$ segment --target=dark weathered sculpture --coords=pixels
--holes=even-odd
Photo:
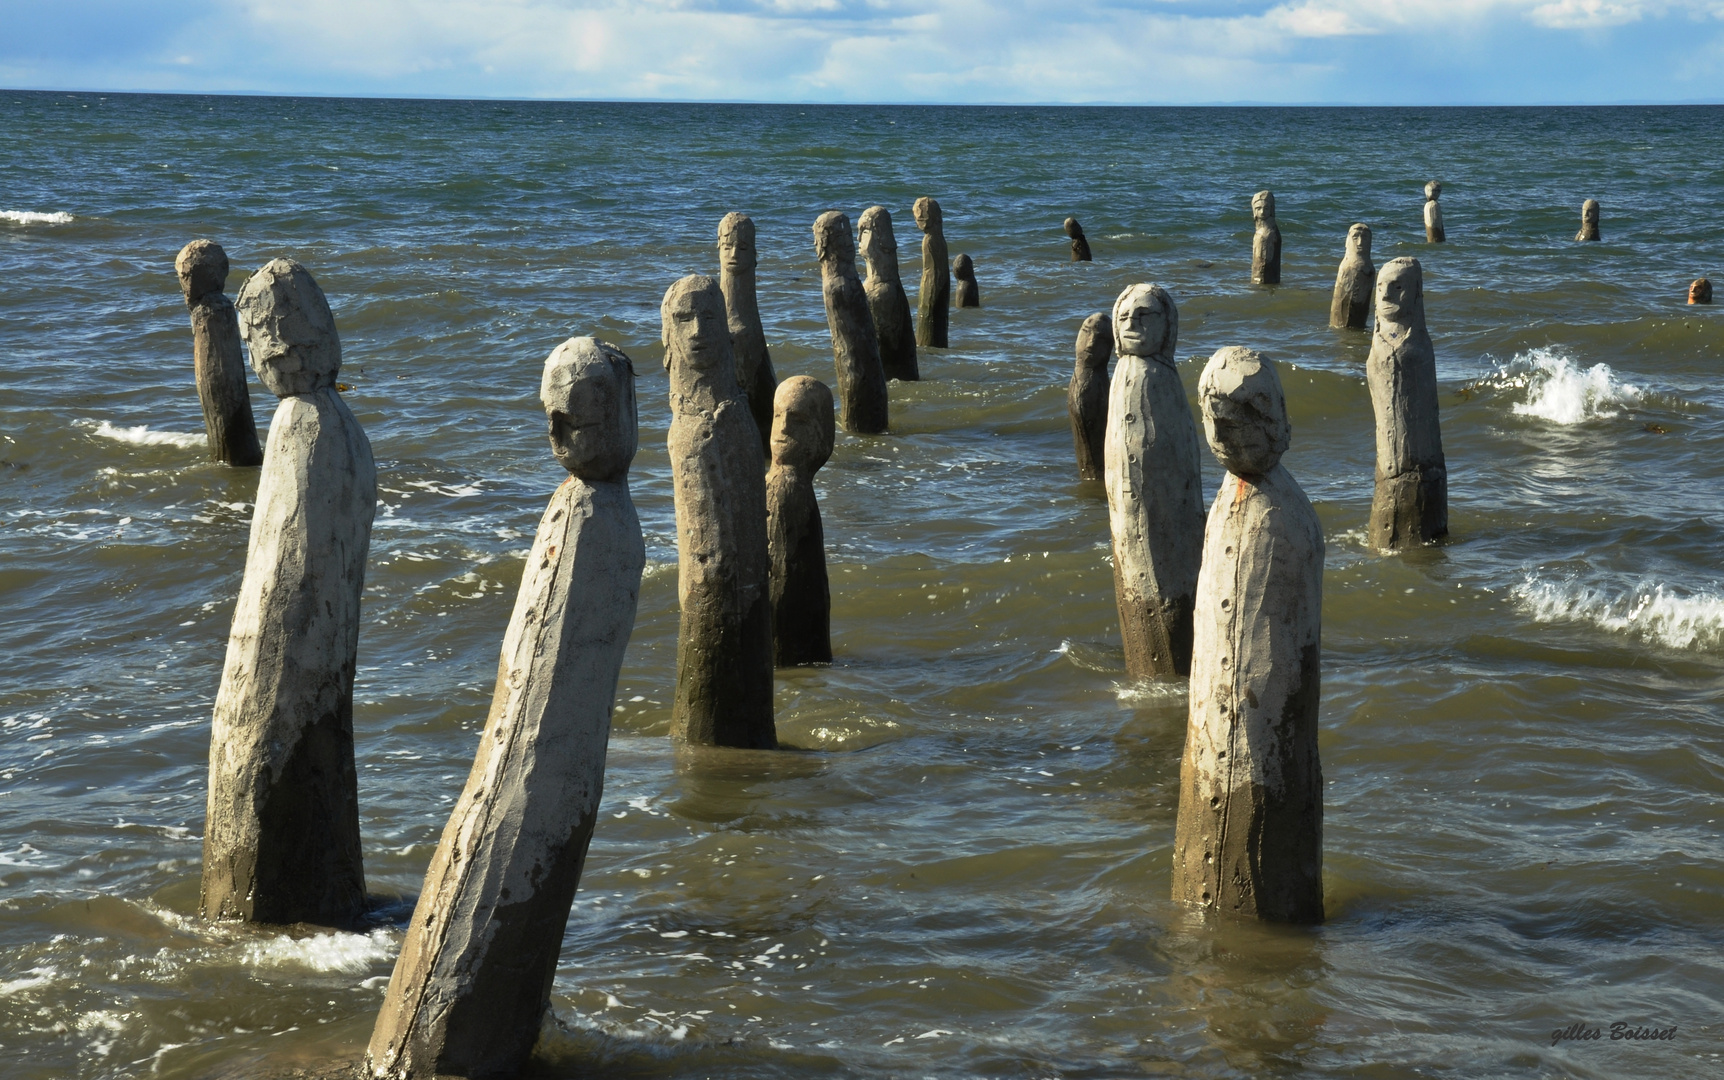
[[[869,308],[868,296],[855,270],[856,252],[847,215],[837,211],[827,211],[814,222],[814,243],[822,274],[822,292],[832,345],[844,429],[856,433],[876,434],[886,432],[888,425],[888,394],[877,335]]]
[[[277,923],[353,924],[365,908],[352,728],[353,687],[365,567],[376,498],[376,474],[369,441],[335,388],[342,350],[328,301],[309,273],[296,262],[276,258],[251,277],[239,293],[237,309],[255,372],[281,400],[270,426],[242,580],[213,716],[200,909],[206,917]]]
[[[861,256],[866,260],[868,272],[864,284],[879,346],[882,369],[887,379],[919,380],[915,333],[907,296],[901,282],[895,238],[891,216],[884,206],[873,206],[864,211],[858,220],[858,242]]]
[[[1082,226],[1075,217],[1068,217],[1063,224],[1063,229],[1066,235],[1071,238],[1071,261],[1092,261],[1091,250]]]
[[[1208,516],[1195,616],[1195,639],[1174,853],[1173,899],[1215,912],[1277,922],[1318,923],[1324,916],[1321,874],[1323,798],[1318,736],[1324,538],[1316,514],[1301,488],[1279,461],[1291,438],[1281,386],[1272,361],[1246,348],[1225,348],[1215,353],[1201,377],[1200,392],[1209,446],[1227,470]]]
[[[1104,478],[1105,446],[1109,389],[1108,365],[1114,351],[1110,316],[1096,312],[1086,318],[1079,331],[1076,341],[1076,361],[1068,392],[1068,415],[1072,430],[1079,475],[1082,480],[1100,480]]]
[[[953,288],[953,304],[959,308],[972,308],[979,307],[979,290],[975,275],[973,261],[969,255],[960,253],[953,261],[952,274],[955,284]]]
[[[1424,221],[1428,243],[1445,243],[1445,234],[1439,201],[1442,190],[1441,181],[1433,180],[1427,183],[1425,187]]]
[[[680,617],[672,735],[694,744],[760,748],[775,748],[771,613],[764,471],[761,466],[757,431],[736,378],[722,293],[716,280],[692,274],[670,287],[661,306],[665,366],[670,376],[671,422],[667,441],[673,480],[678,537]]]
[[[947,349],[951,285],[949,272],[947,243],[943,231],[943,216],[938,202],[928,197],[921,197],[913,204],[913,214],[918,227],[924,234],[922,246],[922,274],[919,288],[916,330],[916,341],[919,346]]]
[[[771,449],[772,465],[767,477],[768,533],[776,665],[782,667],[831,662],[830,596],[824,551],[824,532],[812,479],[832,454],[835,434],[833,395],[823,383],[805,376],[786,378],[777,391]]]
[[[552,495],[531,549],[501,651],[496,688],[469,777],[433,856],[367,1051],[367,1074],[397,1080],[516,1075],[527,1062],[546,1014],[564,931],[599,808],[616,683],[636,612],[645,549],[626,475],[638,443],[634,375],[629,359],[613,347],[585,337],[566,340],[548,357],[540,387],[553,453],[571,475]]]
[[[1578,242],[1598,241],[1601,239],[1599,230],[1600,218],[1600,205],[1596,199],[1588,199],[1583,202],[1582,211],[1582,225],[1574,238]]]
[[[223,294],[230,265],[223,249],[212,241],[199,239],[187,244],[176,257],[176,274],[189,311],[193,335],[194,370],[211,458],[227,464],[250,467],[262,464],[264,455],[258,440],[247,384],[237,316],[232,302]]]
[[[1276,217],[1275,197],[1271,191],[1265,190],[1254,194],[1251,205],[1254,222],[1252,280],[1253,284],[1270,285],[1279,284],[1281,279],[1281,236]]]
[[[1712,284],[1708,278],[1702,277],[1691,283],[1688,293],[1687,303],[1691,305],[1698,304],[1710,304],[1712,300],[1713,289]]]
[[[749,402],[750,412],[756,423],[764,453],[769,434],[777,379],[771,363],[758,308],[756,286],[757,257],[754,224],[749,216],[733,212],[722,218],[718,231],[718,247],[720,255],[720,284],[725,298],[726,310],[738,380]]]
[[[1346,251],[1339,266],[1331,303],[1330,326],[1337,328],[1362,329],[1366,327],[1372,302],[1376,272],[1371,257],[1372,234],[1368,225],[1356,223],[1350,227],[1346,240]]]
[[[1445,536],[1448,530],[1446,470],[1438,419],[1438,396],[1433,344],[1427,331],[1422,293],[1422,269],[1417,259],[1399,258],[1386,262],[1377,280],[1375,326],[1366,370],[1375,416],[1377,447],[1375,485],[1369,529],[1369,542],[1378,549],[1390,550],[1424,543]]]

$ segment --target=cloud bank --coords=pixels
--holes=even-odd
[[[611,3],[576,0],[226,0],[62,0],[0,0],[0,85],[16,88],[538,98],[871,102],[1003,102],[1443,104],[1717,100],[1724,96],[1724,0],[1295,0],[1291,2],[1127,0],[656,0]]]

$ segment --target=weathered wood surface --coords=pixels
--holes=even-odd
[[[254,467],[264,462],[248,392],[237,312],[223,292],[230,265],[224,250],[212,241],[200,239],[187,244],[176,257],[176,274],[189,311],[193,337],[194,374],[206,430],[207,443],[212,459],[235,466]]]
[[[1380,549],[1389,550],[1425,543],[1444,536],[1448,532],[1446,467],[1440,432],[1434,350],[1426,326],[1422,292],[1422,269],[1417,259],[1397,258],[1385,263],[1377,280],[1375,322],[1366,378],[1372,399],[1376,429],[1375,487],[1369,527],[1370,543]]]
[[[1112,326],[1108,315],[1100,312],[1087,316],[1076,338],[1074,373],[1068,388],[1068,411],[1079,475],[1082,480],[1102,480],[1105,474],[1104,466],[1109,382],[1108,367],[1113,351]]]
[[[924,234],[922,245],[922,271],[919,289],[916,328],[916,342],[921,347],[948,348],[949,309],[951,305],[951,285],[947,243],[943,230],[943,214],[937,201],[924,195],[913,204],[913,215],[918,227]]]
[[[375,467],[368,440],[334,386],[341,358],[339,337],[327,301],[309,273],[297,263],[277,258],[251,277],[239,294],[238,313],[256,372],[267,387],[282,398],[270,428],[242,581],[213,715],[200,910],[207,917],[278,923],[352,924],[365,907],[352,731],[352,695],[365,565],[376,497]]]
[[[1302,489],[1279,461],[1291,438],[1282,392],[1272,361],[1251,350],[1226,347],[1213,355],[1199,387],[1209,444],[1227,470],[1208,517],[1195,614],[1195,637],[1174,855],[1173,899],[1211,911],[1275,922],[1322,922],[1322,778],[1318,750],[1322,589],[1324,541],[1317,517]]]
[[[1600,240],[1600,203],[1594,199],[1586,199],[1582,207],[1582,225],[1575,237],[1576,242],[1591,242]]]
[[[716,281],[700,274],[679,279],[666,293],[661,311],[671,414],[668,442],[678,534],[680,619],[672,735],[693,744],[774,749],[772,631],[764,472],[757,432],[736,378],[722,294]]]
[[[1110,386],[1104,454],[1116,591],[1127,674],[1134,678],[1188,674],[1192,654],[1192,611],[1203,542],[1204,525],[1197,430],[1174,360],[1179,318],[1172,297],[1159,285],[1139,284],[1123,290],[1112,309],[1113,337],[1118,359]]]
[[[1071,238],[1070,253],[1071,261],[1092,261],[1092,254],[1087,238],[1081,225],[1075,217],[1068,217],[1063,224],[1063,230],[1067,236]]]
[[[1346,250],[1338,270],[1332,298],[1330,324],[1334,328],[1362,329],[1366,327],[1371,308],[1376,273],[1371,256],[1372,233],[1368,225],[1356,223],[1350,227],[1346,240]]]
[[[1253,284],[1278,285],[1281,279],[1281,236],[1276,217],[1275,197],[1271,191],[1263,190],[1253,196],[1251,205],[1254,222],[1253,251],[1251,277]]]
[[[501,651],[495,691],[469,777],[433,856],[370,1042],[366,1070],[375,1078],[515,1076],[530,1057],[546,1011],[565,928],[599,807],[615,689],[636,612],[645,549],[626,474],[638,443],[634,375],[629,359],[613,347],[584,337],[564,341],[547,359],[541,386],[553,453],[572,475],[553,493],[531,549]]]
[[[1713,292],[1713,286],[1708,278],[1702,277],[1692,282],[1688,292],[1687,303],[1691,305],[1698,304],[1712,304]]]
[[[821,266],[823,299],[833,350],[838,396],[842,404],[842,422],[846,431],[865,434],[882,434],[888,429],[888,390],[877,337],[866,292],[855,269],[856,252],[848,218],[840,211],[828,211],[818,217],[813,226],[815,250]]]
[[[973,261],[968,254],[961,253],[953,261],[952,274],[955,284],[953,288],[953,306],[960,308],[975,308],[980,306],[978,285],[976,280]]]
[[[760,436],[764,454],[770,429],[777,378],[771,362],[757,303],[756,270],[758,261],[754,224],[749,216],[734,212],[721,219],[718,231],[718,247],[720,255],[720,285],[725,299],[726,311],[738,381],[745,393]]]
[[[1440,243],[1445,242],[1446,235],[1444,230],[1442,213],[1439,202],[1442,189],[1440,181],[1432,180],[1425,185],[1424,219],[1427,239],[1428,243]]]
[[[908,298],[901,281],[893,223],[889,212],[882,206],[873,206],[864,211],[858,221],[858,242],[861,255],[867,262],[867,276],[864,283],[869,309],[876,332],[883,371],[887,379],[919,381],[915,331]]]
[[[779,384],[771,440],[772,465],[767,475],[768,533],[776,665],[782,667],[831,662],[830,593],[824,551],[823,525],[812,480],[832,454],[835,436],[834,405],[831,389],[808,376],[794,376]]]

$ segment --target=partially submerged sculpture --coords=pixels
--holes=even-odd
[[[352,924],[365,908],[352,728],[352,696],[365,566],[376,498],[376,476],[371,448],[359,424],[334,387],[342,352],[332,313],[320,288],[300,263],[276,258],[251,277],[239,293],[237,310],[257,376],[281,400],[269,430],[247,555],[212,724],[200,908],[204,916],[270,923]]]
[[[832,342],[839,396],[843,404],[843,426],[849,432],[875,434],[888,430],[888,391],[878,340],[870,311],[868,297],[854,267],[856,252],[848,218],[840,211],[828,211],[814,221],[814,246],[821,265],[823,299]]]
[[[973,261],[969,255],[961,253],[953,260],[952,275],[956,283],[954,287],[954,306],[961,308],[972,308],[979,307],[979,290],[975,277]]]
[[[1687,303],[1691,305],[1698,304],[1710,304],[1712,300],[1713,289],[1712,284],[1708,278],[1702,277],[1691,283],[1688,293]]]
[[[1424,218],[1427,240],[1430,244],[1445,242],[1445,235],[1441,210],[1439,203],[1442,187],[1441,181],[1431,180],[1425,186]]]
[[[174,267],[189,311],[193,335],[194,371],[212,459],[228,464],[248,467],[263,464],[263,451],[259,444],[247,386],[237,315],[231,301],[223,293],[230,266],[224,250],[212,241],[200,239],[187,244],[179,253]]]
[[[551,496],[525,567],[513,614],[503,640],[495,693],[468,779],[431,862],[367,1051],[367,1073],[377,1078],[513,1076],[527,1063],[547,1008],[565,928],[598,811],[617,679],[636,613],[645,546],[628,487],[628,469],[638,444],[634,376],[630,359],[613,347],[582,336],[562,342],[547,360],[540,387],[553,453],[571,475]]]
[[[913,216],[924,237],[922,245],[922,274],[919,288],[916,330],[916,341],[919,346],[947,348],[951,285],[949,274],[947,243],[943,231],[943,216],[938,201],[925,196],[917,199],[913,206]]]
[[[1370,544],[1386,551],[1439,539],[1448,532],[1446,470],[1439,426],[1434,350],[1426,326],[1422,294],[1422,269],[1417,259],[1399,258],[1387,261],[1377,279],[1375,325],[1366,373],[1376,421],[1376,477],[1369,529]]]
[[[674,283],[660,307],[672,419],[667,440],[673,479],[678,539],[680,617],[672,737],[697,744],[761,748],[774,748],[772,636],[764,474],[760,464],[757,433],[736,377],[719,284],[707,276],[691,275]]]
[[[770,553],[775,665],[780,667],[831,662],[829,585],[825,561],[823,528],[813,483],[814,475],[832,455],[835,434],[833,394],[824,384],[805,375],[786,378],[777,391],[771,442],[772,465],[767,477],[768,544]]]
[[[777,379],[771,363],[758,308],[756,285],[757,256],[754,224],[749,216],[733,212],[722,218],[718,230],[718,247],[720,255],[720,284],[724,297],[738,380],[747,398],[752,416],[758,429],[763,452],[769,435]]]
[[[1578,242],[1587,241],[1599,241],[1600,205],[1596,199],[1588,199],[1583,202],[1582,211],[1582,224],[1574,239]]]
[[[1339,267],[1332,297],[1330,327],[1362,329],[1367,325],[1375,281],[1375,270],[1371,257],[1372,234],[1368,225],[1356,223],[1350,227],[1346,240],[1346,250]]]
[[[1254,222],[1252,283],[1270,285],[1279,284],[1281,276],[1281,236],[1276,218],[1275,199],[1271,191],[1265,190],[1254,194],[1251,205]]]
[[[1122,291],[1113,308],[1113,339],[1119,357],[1110,387],[1104,454],[1116,591],[1127,674],[1133,678],[1188,674],[1191,660],[1192,611],[1203,542],[1203,515],[1197,432],[1174,361],[1178,330],[1178,313],[1172,297],[1157,284],[1137,284]]]
[[[891,216],[885,207],[876,205],[864,211],[858,221],[858,242],[861,256],[867,261],[867,276],[864,285],[879,347],[882,368],[886,379],[919,380],[915,333],[907,296],[901,282],[895,238]]]
[[[1108,366],[1113,350],[1112,328],[1109,315],[1095,312],[1086,318],[1079,331],[1076,341],[1076,361],[1068,392],[1068,415],[1071,425],[1079,475],[1084,480],[1103,480],[1109,383]]]
[[[1071,238],[1071,261],[1092,261],[1091,250],[1082,226],[1075,217],[1067,217],[1063,224],[1063,229],[1066,235]]]
[[[1227,471],[1209,514],[1196,604],[1195,637],[1174,856],[1173,898],[1208,910],[1276,922],[1322,922],[1322,778],[1318,752],[1322,587],[1325,539],[1308,497],[1279,461],[1291,438],[1282,391],[1273,362],[1251,350],[1233,347],[1215,352],[1200,380],[1207,442]]]

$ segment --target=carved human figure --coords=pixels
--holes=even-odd
[[[1075,217],[1069,217],[1064,220],[1063,229],[1066,235],[1071,238],[1071,261],[1092,261],[1091,250],[1083,229],[1081,225]]]
[[[263,458],[249,397],[237,315],[231,301],[223,294],[230,264],[224,250],[212,241],[201,239],[187,244],[178,254],[174,268],[189,311],[193,337],[194,371],[212,459],[228,464],[247,467],[261,465]]]
[[[867,263],[867,276],[864,285],[879,346],[882,368],[886,378],[912,381],[919,380],[915,332],[907,296],[901,282],[895,238],[891,216],[885,207],[876,205],[864,211],[857,222],[860,253]]]
[[[1713,289],[1712,284],[1708,278],[1702,277],[1691,283],[1688,293],[1687,303],[1691,305],[1698,304],[1710,304],[1712,300]]]
[[[1281,282],[1281,236],[1276,217],[1275,198],[1271,191],[1265,190],[1254,194],[1251,205],[1254,222],[1252,280],[1254,284],[1274,285]]]
[[[1279,461],[1291,439],[1282,390],[1273,361],[1251,350],[1229,346],[1214,353],[1199,382],[1208,444],[1227,471],[1208,515],[1196,604],[1194,646],[1174,852],[1173,899],[1216,912],[1278,922],[1322,922],[1322,779],[1318,748],[1324,537],[1307,495]]]
[[[770,553],[775,665],[782,667],[831,662],[829,584],[825,561],[823,528],[813,483],[814,475],[832,455],[835,434],[834,403],[831,391],[823,383],[806,376],[794,376],[781,383],[777,392],[771,442],[772,465],[767,475],[768,544]]]
[[[1600,205],[1596,199],[1588,199],[1583,202],[1581,215],[1582,221],[1581,227],[1575,237],[1576,242],[1589,241],[1600,241]]]
[[[672,735],[694,744],[760,748],[775,748],[771,609],[764,472],[760,466],[757,433],[736,377],[722,295],[716,280],[692,274],[671,285],[661,305],[665,366],[669,373],[671,418],[668,439],[678,533],[680,619]]]
[[[548,357],[540,386],[553,455],[571,474],[552,495],[537,532],[503,642],[495,691],[470,774],[431,862],[369,1045],[365,1069],[371,1077],[396,1080],[516,1075],[528,1060],[549,1003],[555,969],[602,794],[610,719],[620,667],[633,626],[644,559],[644,541],[628,487],[628,469],[638,444],[634,376],[630,360],[615,347],[580,336],[563,342]]]
[[[1174,360],[1179,318],[1172,297],[1160,285],[1137,284],[1122,291],[1112,311],[1113,340],[1119,359],[1110,385],[1104,455],[1116,591],[1127,674],[1133,678],[1188,674],[1191,656],[1192,611],[1203,541],[1203,513],[1197,431]]]
[[[1375,417],[1376,453],[1375,487],[1369,529],[1370,543],[1380,549],[1388,550],[1421,544],[1444,536],[1448,531],[1446,469],[1439,426],[1434,350],[1426,326],[1422,292],[1422,268],[1415,258],[1395,258],[1385,264],[1377,279],[1375,325],[1366,371]]]
[[[1372,229],[1362,223],[1355,223],[1350,227],[1346,240],[1346,250],[1339,267],[1332,297],[1330,327],[1360,329],[1367,327],[1375,281],[1375,270],[1371,256]]]
[[[1108,365],[1113,353],[1113,336],[1109,315],[1097,312],[1087,317],[1080,328],[1076,341],[1076,361],[1068,392],[1068,410],[1080,480],[1100,480],[1104,478],[1104,467],[1109,383]]]
[[[334,319],[323,293],[301,264],[276,258],[251,277],[238,295],[238,316],[257,376],[281,400],[269,429],[246,562],[213,714],[200,909],[205,916],[271,923],[352,924],[365,906],[353,744],[352,699],[364,573],[376,497],[375,466],[367,437],[334,386],[342,354]]]
[[[918,227],[924,234],[922,246],[922,274],[919,288],[916,330],[916,342],[921,347],[948,348],[948,330],[951,293],[947,245],[943,230],[943,216],[937,200],[923,196],[913,204],[913,214]]]
[[[849,432],[875,434],[888,430],[888,391],[878,340],[866,293],[855,268],[856,252],[848,217],[840,211],[828,211],[814,221],[814,246],[821,265],[823,299],[832,342],[839,397],[843,403],[842,423]]]
[[[751,415],[756,422],[764,454],[771,422],[777,380],[766,343],[757,301],[756,282],[757,257],[754,224],[748,215],[732,212],[722,218],[717,232],[720,258],[720,283],[724,298],[738,380],[748,400]]]
[[[953,303],[957,308],[972,308],[979,307],[979,291],[975,276],[973,261],[968,254],[961,253],[953,260],[952,275],[955,281]]]
[[[1428,243],[1445,243],[1445,235],[1441,210],[1439,201],[1442,190],[1441,181],[1431,180],[1425,186],[1424,221]]]

